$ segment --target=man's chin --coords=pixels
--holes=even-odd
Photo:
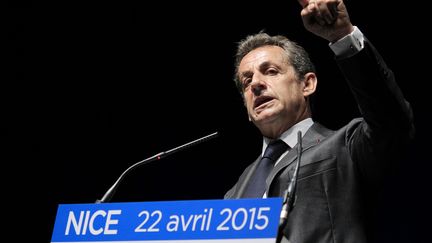
[[[258,113],[255,113],[253,116],[253,120],[255,124],[263,124],[271,122],[277,117],[275,113],[267,110],[264,110]]]

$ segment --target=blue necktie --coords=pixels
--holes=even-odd
[[[259,197],[260,198],[263,196],[266,189],[266,180],[268,176],[273,168],[276,161],[289,147],[286,143],[279,139],[270,142],[265,151],[263,156],[260,161],[253,175],[250,180],[242,197],[249,198]]]

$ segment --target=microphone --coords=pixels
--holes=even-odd
[[[113,185],[111,186],[100,200],[96,200],[96,203],[102,203],[107,202],[111,199],[123,178],[131,171],[137,167],[141,165],[144,165],[156,160],[159,160],[171,154],[187,148],[189,147],[203,142],[216,137],[218,134],[218,132],[215,132],[211,134],[200,138],[182,145],[169,150],[164,152],[161,152],[155,155],[148,158],[135,163],[124,171]]]
[[[297,136],[298,145],[297,146],[297,161],[293,175],[284,196],[282,209],[281,210],[279,225],[277,239],[276,243],[277,242],[281,242],[281,241],[283,234],[283,229],[286,226],[289,213],[294,205],[296,189],[297,179],[299,169],[301,161],[302,149],[302,135],[301,131],[298,131]]]

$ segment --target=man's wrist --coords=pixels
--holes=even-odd
[[[337,41],[329,44],[330,47],[337,57],[344,58],[346,58],[352,56],[361,51],[364,47],[364,36],[362,32],[355,26],[354,25],[354,30],[349,34]]]

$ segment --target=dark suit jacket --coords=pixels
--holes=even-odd
[[[414,134],[414,129],[411,110],[395,82],[393,75],[373,46],[365,39],[365,48],[354,56],[336,60],[346,79],[358,104],[362,117],[353,120],[342,128],[336,131],[332,131],[316,123],[308,130],[303,139],[302,159],[298,177],[296,202],[289,216],[287,225],[284,230],[286,237],[293,243],[309,243],[330,242],[334,243],[349,242],[368,242],[368,235],[366,229],[365,211],[368,197],[366,192],[378,185],[383,174],[390,165],[394,163]],[[286,189],[293,172],[297,155],[295,147],[275,166],[267,181],[269,198],[281,196]],[[241,198],[242,189],[249,179],[255,168],[259,158],[245,170],[234,187],[226,193],[225,198]]]

